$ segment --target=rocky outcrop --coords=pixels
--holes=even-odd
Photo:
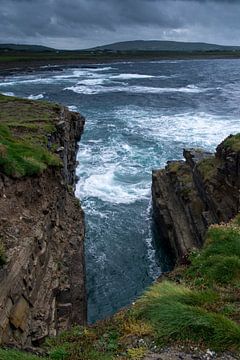
[[[229,137],[218,146],[215,154],[207,153],[200,150],[189,149],[182,152],[186,161],[172,161],[168,163],[165,169],[153,171],[152,193],[153,199],[153,211],[156,224],[161,240],[171,248],[176,260],[182,258],[187,252],[193,248],[198,248],[202,246],[207,229],[210,225],[228,221],[236,215],[239,211],[240,177],[240,158],[239,135]]]
[[[0,267],[0,343],[16,345],[23,347],[39,346],[47,336],[56,334],[61,330],[69,328],[72,324],[83,324],[86,319],[84,252],[84,215],[79,202],[74,196],[77,143],[80,139],[83,130],[84,120],[79,114],[70,112],[65,108],[59,108],[55,125],[56,129],[48,138],[47,148],[54,147],[56,153],[60,155],[63,163],[62,168],[49,166],[42,174],[19,178],[10,178],[0,171],[0,239],[5,249],[6,264]]]

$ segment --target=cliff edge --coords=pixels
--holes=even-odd
[[[218,146],[215,154],[208,153],[198,149],[186,149],[182,152],[186,161],[169,161],[165,169],[153,171],[152,182],[153,211],[156,224],[161,240],[169,245],[174,254],[176,259],[182,258],[190,249],[202,247],[206,232],[210,225],[227,222],[239,213],[240,175],[240,134],[233,136],[231,135]]]
[[[55,335],[61,330],[67,329],[74,324],[83,324],[86,318],[84,251],[84,215],[79,202],[74,196],[76,159],[77,144],[83,131],[84,118],[59,105],[7,97],[0,95],[0,264],[0,344],[16,345],[22,347],[39,346],[48,335]]]

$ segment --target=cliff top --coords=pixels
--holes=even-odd
[[[231,135],[223,142],[223,146],[226,148],[230,148],[232,151],[239,152],[240,152],[240,133],[239,133],[235,135]]]
[[[226,224],[212,226],[208,231],[203,249],[192,251],[188,259],[189,264],[181,265],[154,284],[130,307],[121,311],[112,317],[89,327],[74,327],[71,331],[61,333],[58,337],[49,339],[45,345],[45,351],[50,353],[43,359],[88,360],[110,360],[119,359],[123,360],[178,359],[199,359],[234,360],[239,359],[240,341],[239,293],[240,267],[240,219],[238,215],[234,220]],[[21,360],[37,360],[41,358],[14,351],[0,350],[0,358],[6,360],[15,358]]]
[[[17,177],[27,176],[40,173],[49,166],[59,166],[61,163],[60,159],[54,152],[56,149],[50,139],[56,129],[56,125],[59,120],[61,109],[59,105],[53,104],[43,101],[36,101],[0,95],[0,170],[8,176]]]

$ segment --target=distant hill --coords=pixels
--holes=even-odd
[[[55,52],[56,50],[52,48],[39,45],[32,45],[14,44],[0,44],[0,50],[1,52],[6,51],[14,51],[33,52]]]
[[[139,40],[135,41],[131,41],[119,42],[111,44],[96,47],[88,50],[98,50],[121,51],[183,51],[187,52],[200,51],[229,51],[240,50],[240,46],[226,46],[213,44],[192,42],[187,42],[165,41],[160,41],[156,40],[150,41]]]

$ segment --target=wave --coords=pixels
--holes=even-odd
[[[223,115],[217,115],[205,112],[167,113],[160,113],[156,110],[155,112],[150,109],[143,109],[139,107],[129,107],[131,106],[116,110],[115,117],[122,120],[126,125],[130,134],[135,134],[141,136],[144,134],[148,140],[152,139],[153,143],[157,140],[159,144],[166,144],[166,149],[168,149],[167,160],[171,159],[172,150],[167,144],[180,144],[180,153],[181,155],[181,150],[184,146],[191,147],[202,147],[210,151],[213,151],[216,145],[227,136],[231,133],[235,133],[239,132],[239,118],[235,118],[231,116]]]
[[[45,98],[44,97],[44,95],[43,94],[40,94],[36,95],[32,95],[28,96],[28,99],[33,100],[37,100]]]
[[[139,74],[123,73],[124,74],[114,75],[109,78],[112,79],[120,79],[124,80],[133,79],[142,79],[153,78],[156,76],[149,75]]]
[[[114,70],[116,68],[109,66],[107,67],[103,67],[95,68],[87,69],[88,71],[97,72]]]
[[[24,79],[18,78],[20,79],[15,79],[12,81],[5,81],[0,83],[0,86],[13,86],[21,84],[52,84],[56,81],[55,80],[54,78],[44,78],[28,79]]]
[[[78,85],[91,85],[91,86],[95,85],[99,85],[104,84],[107,80],[103,78],[94,78],[92,79],[85,79],[78,82]]]
[[[69,110],[74,112],[78,112],[78,110],[77,106],[73,105],[69,105],[68,108]]]
[[[1,94],[6,96],[10,96],[14,97],[16,95],[12,92],[1,92]]]
[[[78,94],[82,94],[91,95],[95,94],[121,92],[137,94],[143,94],[147,93],[151,94],[172,93],[176,92],[183,93],[200,93],[205,92],[209,90],[209,88],[200,88],[194,85],[189,85],[185,87],[175,88],[147,87],[149,86],[126,86],[127,84],[123,86],[105,86],[97,85],[94,87],[89,87],[82,85],[77,85],[70,87],[63,88],[65,90],[69,90],[74,92]]]
[[[145,199],[149,196],[149,190],[148,186],[145,187],[141,184],[131,184],[119,182],[117,180],[114,169],[110,168],[105,170],[105,172],[92,174],[84,180],[81,177],[76,189],[76,195],[83,199],[83,198],[88,197],[94,197],[106,202],[117,204],[128,204],[133,203],[138,200]]]

